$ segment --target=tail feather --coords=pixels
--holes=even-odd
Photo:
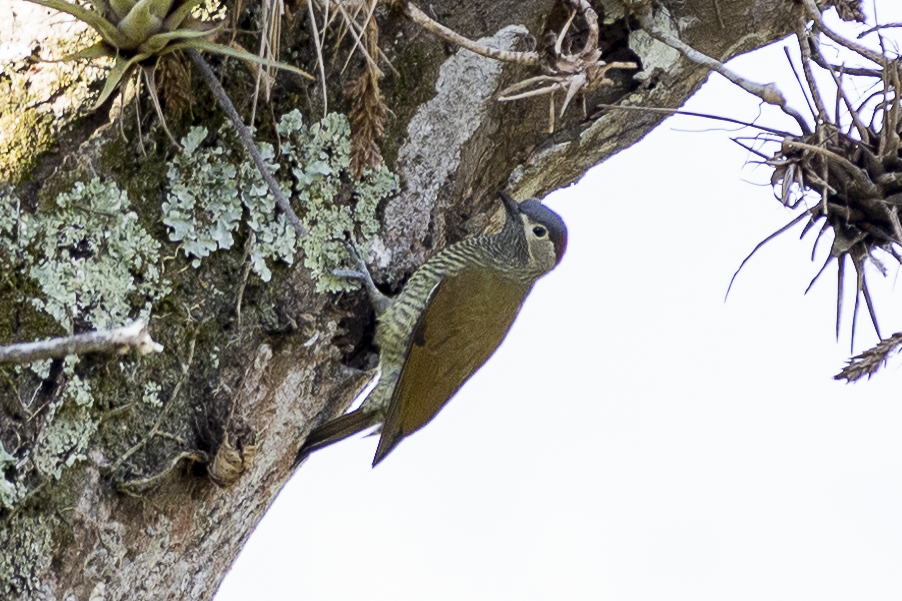
[[[343,415],[316,428],[311,431],[300,448],[292,465],[292,469],[296,468],[313,452],[365,430],[380,423],[380,413],[375,411],[363,411],[359,409],[350,413]]]

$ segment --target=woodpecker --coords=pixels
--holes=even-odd
[[[312,452],[374,426],[381,425],[381,435],[373,463],[374,467],[386,457],[402,439],[426,425],[462,386],[492,355],[505,337],[535,282],[559,263],[566,249],[567,231],[562,218],[533,198],[519,203],[507,194],[501,193],[506,215],[504,226],[498,233],[467,239],[446,248],[431,258],[418,269],[398,296],[390,299],[377,290],[363,260],[348,246],[357,267],[356,271],[337,270],[336,275],[363,280],[377,316],[376,342],[380,350],[379,364],[381,373],[378,383],[358,409],[313,429],[298,452],[294,465],[298,465]]]

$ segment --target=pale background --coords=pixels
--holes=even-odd
[[[770,171],[743,166],[748,155],[721,132],[693,133],[722,123],[674,117],[638,144],[590,172],[579,184],[546,199],[569,225],[570,245],[562,265],[537,285],[503,347],[428,427],[403,442],[377,470],[370,469],[376,438],[355,438],[315,454],[291,480],[251,538],[217,596],[217,601],[249,600],[670,599],[712,600],[899,599],[902,594],[902,399],[898,393],[901,358],[868,382],[848,385],[831,380],[849,357],[853,275],[847,278],[846,310],[839,343],[835,339],[835,263],[806,297],[802,293],[822,263],[831,239],[824,240],[815,263],[808,261],[814,234],[799,243],[801,227],[764,247],[739,276],[727,303],[723,298],[731,275],[755,244],[793,218],[763,186]],[[715,76],[685,108],[751,120],[758,114],[757,102]],[[731,62],[732,67],[758,82],[776,81],[802,105],[780,45]],[[899,269],[890,262],[886,280],[871,266],[870,276],[885,336],[902,328],[894,287]],[[862,306],[855,352],[877,341]],[[898,0],[877,2],[882,22],[902,22]],[[765,123],[791,127],[789,119],[771,118]]]

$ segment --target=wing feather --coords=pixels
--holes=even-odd
[[[410,339],[403,367],[390,401],[373,465],[379,463],[405,437],[428,423],[457,391],[492,355],[505,337],[532,286],[498,276],[497,271],[477,266],[467,266],[456,275],[445,278],[436,288],[426,309],[421,315]]]

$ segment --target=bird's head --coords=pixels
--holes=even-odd
[[[537,199],[532,198],[518,202],[506,193],[501,193],[507,213],[507,227],[518,225],[522,230],[531,261],[544,273],[554,268],[561,260],[565,252],[567,244],[567,229],[560,216],[545,206]]]

